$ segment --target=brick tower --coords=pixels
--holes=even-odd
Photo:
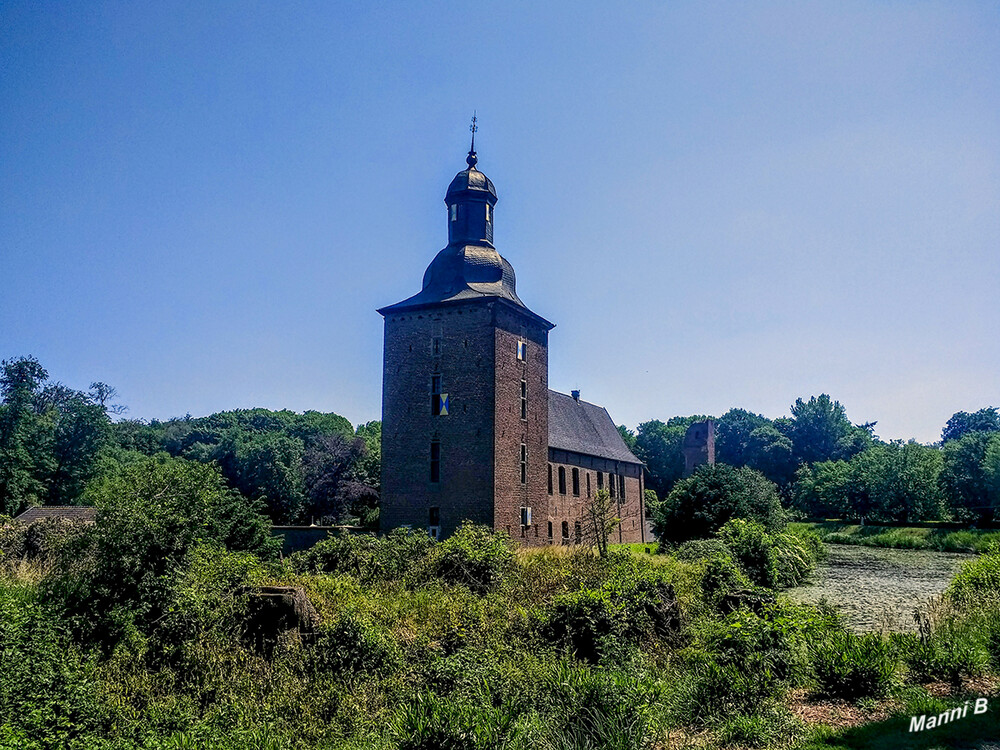
[[[466,518],[535,543],[539,531],[531,518],[531,508],[544,515],[547,509],[548,409],[547,340],[552,324],[529,310],[516,294],[514,270],[493,246],[493,223],[497,194],[491,181],[478,168],[473,138],[466,169],[456,174],[445,196],[449,242],[426,268],[420,293],[378,311],[384,318],[381,527],[385,531],[402,526],[428,530],[433,537],[446,537]]]

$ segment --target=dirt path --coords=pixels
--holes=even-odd
[[[828,559],[819,565],[811,585],[791,589],[788,594],[797,601],[815,603],[824,598],[841,609],[853,629],[861,631],[886,627],[896,630],[914,630],[913,609],[943,592],[964,561],[971,559],[970,555],[932,551],[892,549],[830,544]]]

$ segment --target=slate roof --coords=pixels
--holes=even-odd
[[[494,185],[490,179],[471,164],[469,168],[458,173],[449,185],[446,195],[446,201],[458,195],[469,191],[487,193],[494,198],[494,204],[497,197],[497,193]]]
[[[96,508],[88,506],[40,506],[29,508],[13,520],[27,524],[46,519],[71,521],[85,523],[93,523],[96,519]]]
[[[381,314],[446,302],[455,302],[490,297],[500,297],[525,311],[530,312],[517,295],[515,274],[511,265],[492,246],[460,243],[450,245],[439,252],[425,272],[421,291],[410,298],[378,310]]]
[[[637,464],[642,463],[627,447],[609,414],[605,408],[581,400],[577,401],[572,397],[549,389],[549,447],[602,458]]]

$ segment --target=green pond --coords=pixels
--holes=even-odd
[[[971,559],[971,555],[922,550],[895,549],[829,544],[829,558],[818,566],[810,584],[792,589],[787,592],[794,600],[813,604],[824,598],[841,610],[851,628],[859,631],[885,629],[904,631],[915,629],[914,610],[943,593],[964,562]]]

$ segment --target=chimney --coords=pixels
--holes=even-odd
[[[574,400],[574,401],[579,402],[581,393],[580,389],[576,389],[571,391],[571,395]]]

